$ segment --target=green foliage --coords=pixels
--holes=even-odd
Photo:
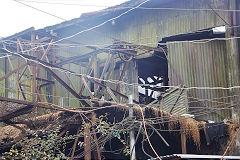
[[[11,159],[27,159],[25,160],[34,159],[66,159],[65,155],[64,154],[61,150],[65,150],[66,145],[65,141],[70,137],[67,135],[63,137],[59,137],[58,135],[60,127],[60,125],[53,130],[45,132],[41,131],[42,130],[34,131],[29,130],[27,136],[18,143],[12,147],[10,151],[3,154],[2,159],[10,160]]]
[[[130,153],[130,149],[126,139],[130,137],[127,136],[129,135],[127,130],[123,129],[121,125],[115,124],[115,122],[112,123],[108,122],[107,114],[97,117],[94,124],[89,122],[87,123],[82,123],[81,127],[77,135],[71,135],[67,132],[64,137],[60,137],[59,134],[61,126],[57,126],[53,127],[54,129],[48,131],[38,130],[36,131],[28,130],[25,138],[24,138],[18,143],[13,146],[9,152],[4,153],[0,159],[4,159],[8,160],[15,159],[23,159],[27,160],[34,159],[52,159],[50,160],[59,159],[67,159],[66,155],[64,154],[67,149],[66,146],[66,142],[73,141],[78,137],[80,141],[79,137],[90,136],[92,135],[84,135],[85,133],[84,131],[86,127],[90,128],[94,127],[99,138],[106,139],[98,144],[103,147],[108,140],[109,135],[111,137],[117,138],[122,145],[123,145],[122,152],[127,157]],[[78,147],[82,150],[85,146],[84,142],[78,141]]]

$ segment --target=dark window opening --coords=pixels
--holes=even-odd
[[[153,56],[151,57],[137,60],[138,72],[138,81],[140,85],[138,86],[139,96],[139,102],[142,104],[148,104],[153,101],[156,100],[160,97],[160,93],[165,91],[163,90],[167,89],[161,86],[168,86],[168,65],[166,56],[164,53],[160,53],[154,52]],[[157,86],[159,87],[154,87]]]

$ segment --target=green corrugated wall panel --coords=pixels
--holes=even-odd
[[[80,83],[79,85],[80,81],[80,77],[74,76],[75,75],[71,75],[69,76],[71,80],[74,85],[74,86],[78,93],[80,90]],[[79,100],[71,94],[70,95],[69,106],[72,107],[79,107],[80,103],[79,105]],[[74,72],[79,73],[80,69],[80,67],[74,64],[70,64],[70,70]]]
[[[4,63],[5,59],[3,58],[1,59],[0,60],[0,77],[4,76],[5,74],[5,61]],[[0,81],[0,96],[5,97],[5,80],[1,80],[3,81]]]
[[[74,41],[84,46],[81,47],[69,48],[57,48],[56,54],[61,56],[68,57],[76,55],[83,55],[92,51],[83,45],[93,45],[103,47],[113,43],[112,38],[139,44],[143,44],[156,47],[158,42],[164,37],[177,34],[195,31],[225,24],[213,11],[182,11],[150,10],[140,10],[138,11],[129,12],[129,14],[123,16],[115,21],[115,25],[108,23],[98,29],[80,34],[66,41],[62,41],[62,43],[70,43]],[[187,44],[180,44],[176,46],[183,54],[181,55],[175,55],[175,57],[169,57],[178,65],[175,68],[176,72],[180,72],[180,73],[182,77],[175,77],[178,82],[182,79],[190,86],[200,83],[199,79],[193,76],[196,70],[199,70],[199,64],[205,64],[205,66],[210,66],[206,62],[204,58],[199,56],[191,57],[192,53],[190,51],[192,50],[191,46],[183,47]],[[205,8],[209,9],[209,6],[202,0],[197,1],[189,0],[184,0],[174,3],[172,7],[183,8]],[[217,8],[227,9],[227,0],[219,0],[212,5],[213,8],[219,7]],[[70,96],[58,83],[56,86],[56,92],[57,96]],[[75,26],[76,31],[73,31],[72,28],[66,28],[60,35],[64,37],[69,35],[72,32],[77,32],[79,27]],[[205,76],[201,85],[210,85],[212,81],[215,81],[214,77],[205,78]],[[220,77],[224,76],[226,73],[212,68],[208,72],[214,72]],[[228,12],[219,12],[218,14],[227,21],[228,19]],[[79,86],[78,79],[71,75],[71,78],[78,88]],[[188,68],[191,66],[191,62],[198,64],[196,67]],[[70,105],[79,105],[74,101],[70,101]],[[186,63],[182,64],[176,60],[186,61]],[[207,93],[200,92],[201,98]],[[206,73],[201,69],[201,75],[206,75]],[[220,58],[220,63],[223,63],[224,58]],[[209,93],[209,97],[213,97],[213,93]],[[71,69],[76,70],[71,65]],[[224,84],[225,82],[217,83],[220,84]],[[171,72],[170,76],[174,76]],[[220,94],[225,95],[225,92]],[[155,7],[161,7],[160,5]]]
[[[170,112],[171,108],[173,107],[172,113],[175,114],[184,114],[188,113],[188,103],[187,94],[187,90],[184,90],[182,93],[181,90],[171,89],[166,92],[168,93],[162,95],[162,100],[160,102],[160,108],[165,111],[168,112]]]
[[[178,85],[182,84],[188,87],[228,87],[228,77],[226,65],[226,41],[213,41],[208,43],[192,43],[186,42],[168,45],[169,52],[168,56],[169,68],[169,73],[170,85]],[[230,95],[228,90],[206,90],[208,89],[198,90],[194,89],[188,91],[189,101],[194,101],[199,100],[199,102],[190,103],[190,107],[205,107],[205,111],[208,107],[213,108],[221,107],[229,105],[229,99],[225,98],[225,99],[214,100],[214,98],[218,98],[225,97]],[[207,118],[218,121],[222,120],[219,115],[226,115],[226,111],[218,111],[213,114],[209,114]],[[228,116],[230,116],[230,112],[228,112]],[[214,116],[217,112],[218,116]],[[220,101],[217,104],[216,101]]]

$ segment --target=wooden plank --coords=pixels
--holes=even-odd
[[[93,57],[92,57],[89,64],[87,68],[86,75],[90,75],[91,74],[93,69],[92,68],[94,60]],[[85,85],[82,85],[82,86],[79,92],[79,95],[82,95],[83,91],[84,91]]]
[[[96,148],[94,154],[94,158],[97,160],[101,160],[101,156],[100,147],[99,146],[97,137],[95,127],[92,127],[93,136],[94,142],[96,146]],[[96,122],[96,114],[94,113],[92,113],[92,124],[95,124]]]
[[[61,79],[63,78],[61,78],[55,74],[55,72],[50,69],[46,67],[43,67],[48,71],[49,71],[50,74],[62,85],[63,85],[63,87],[69,91],[72,95],[79,99],[79,101],[87,107],[91,106],[84,100],[80,100],[84,98],[81,96],[76,92],[67,84]]]
[[[25,72],[27,68],[27,66],[25,66],[24,70],[23,70],[18,79],[20,81]]]
[[[80,113],[84,112],[80,109],[76,110],[64,108],[56,105],[52,105],[48,103],[48,104],[39,103],[35,102],[31,102],[23,100],[14,99],[3,97],[0,96],[0,101],[10,102],[19,104],[33,106],[47,109],[56,110],[70,112],[76,113]]]
[[[106,77],[104,78],[107,80],[111,78],[112,74],[114,71],[116,63],[113,56],[112,55],[111,61],[110,59],[111,65],[108,72]]]
[[[111,62],[112,56],[110,53],[105,64],[103,70],[101,74],[100,79],[104,79],[104,75],[109,66]]]
[[[128,61],[124,63],[124,65],[123,69],[119,78],[119,81],[122,81],[123,78],[127,69],[128,69],[129,65],[130,62]],[[120,86],[120,84],[117,84],[116,91],[118,91]]]
[[[87,83],[84,77],[82,77],[82,81],[89,94],[89,95],[91,98],[92,100],[93,98],[93,96],[91,91],[90,88],[89,88]]]
[[[45,58],[49,64],[49,61],[47,57],[47,55],[51,47],[51,45],[53,41],[54,40],[51,40],[46,50],[45,50],[43,46],[41,46],[42,52],[43,50],[43,56],[42,54],[41,60],[43,60]]]
[[[55,84],[56,83],[52,84],[52,93],[49,93],[53,95],[52,98],[52,103],[55,104],[55,99],[56,91],[55,86],[56,88]],[[53,65],[55,65],[56,60],[56,56],[54,51],[55,51],[53,47],[51,54],[52,62]],[[54,77],[53,80],[54,82]]]
[[[0,101],[10,102],[19,104],[31,106],[35,106],[48,109],[55,109],[50,106],[38,103],[33,103],[28,101],[15,99],[3,97],[0,96]]]
[[[76,148],[79,136],[80,128],[81,127],[78,127],[76,136],[72,149],[71,157],[73,158],[75,153]]]
[[[113,100],[114,101],[118,103],[119,103],[118,99],[117,98],[109,87],[107,85],[106,89],[109,94]]]
[[[23,68],[29,64],[27,63],[25,64],[24,64],[15,69],[10,72],[6,74],[2,77],[1,76],[0,81],[5,79],[9,77],[10,76]]]
[[[71,80],[69,76],[68,77],[67,73],[64,73],[66,77],[70,83],[70,84],[75,92],[77,92],[77,90],[74,84]]]
[[[85,125],[84,128],[84,142],[85,146],[84,149],[85,155],[84,153],[85,157],[84,155],[84,160],[91,160],[91,142],[90,137],[91,139],[90,135],[91,136],[89,127],[87,126],[89,125]]]
[[[186,141],[186,135],[183,133],[181,133],[181,142],[182,154],[187,154]]]
[[[50,83],[50,84],[54,84],[54,81],[45,79],[43,78],[37,77],[36,80],[39,81]]]
[[[24,50],[19,39],[17,40],[18,42],[18,46],[19,46],[22,53],[24,56]],[[29,65],[27,66],[30,74],[32,75],[32,72]],[[27,62],[26,58],[25,61]]]
[[[19,88],[21,93],[24,100],[26,100],[26,97],[24,92],[23,91],[22,87],[18,81]]]
[[[100,83],[93,79],[89,78],[88,79],[88,80],[93,82],[94,83],[95,83],[101,87],[106,88],[107,86],[101,83]],[[128,96],[125,95],[117,91],[110,88],[112,91],[113,92],[126,99],[128,99]],[[139,104],[139,102],[135,100],[133,100],[134,103]]]
[[[94,78],[97,78],[98,76],[98,70],[97,63],[98,65],[97,58],[95,55],[93,58],[93,69],[94,73],[92,74],[94,74]],[[94,92],[96,95],[97,87],[98,87],[95,83],[94,85]]]

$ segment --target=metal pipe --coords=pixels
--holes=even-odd
[[[136,160],[135,144],[136,143],[134,133],[134,129],[132,129],[129,134],[130,136],[130,160]],[[129,105],[130,107],[129,112],[129,116],[131,120],[133,117],[133,111],[132,107],[133,105],[133,96],[131,95],[130,94],[128,98],[129,100]]]
[[[174,156],[178,156],[184,159],[190,159],[188,158],[195,159],[221,159],[222,157],[222,155],[202,155],[188,154],[174,154]],[[235,159],[239,160],[240,158],[240,156],[224,156],[223,160],[224,159]]]

